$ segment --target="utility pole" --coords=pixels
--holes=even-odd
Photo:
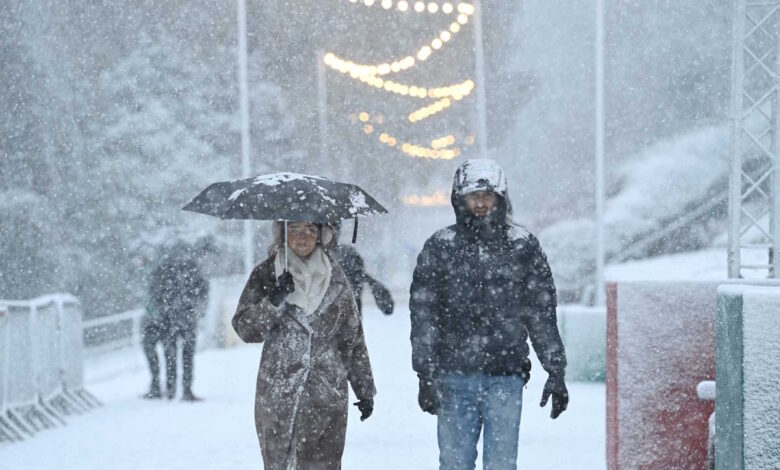
[[[488,139],[486,119],[486,105],[485,82],[484,59],[482,20],[482,2],[479,0],[474,0],[475,11],[474,16],[474,36],[476,61],[476,69],[475,73],[477,106],[477,124],[480,158],[487,158],[487,151]]]
[[[316,58],[317,62],[317,91],[318,113],[320,149],[320,158],[323,165],[327,165],[329,161],[328,136],[327,95],[327,82],[326,71],[324,61],[324,51],[319,51]]]
[[[241,131],[241,149],[242,179],[251,177],[250,144],[249,108],[248,90],[246,17],[245,0],[237,0],[238,70]],[[252,221],[246,219],[243,224],[244,266],[245,273],[250,274],[254,265],[254,239]]]
[[[604,225],[605,187],[604,112],[604,0],[596,0],[595,55],[595,176],[596,184],[595,188],[596,204],[596,263],[594,304],[600,306],[605,305],[605,291],[604,272],[605,258]]]

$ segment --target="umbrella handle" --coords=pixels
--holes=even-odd
[[[284,251],[285,257],[285,267],[284,271],[287,272],[288,270],[288,222],[286,219],[284,222],[284,245],[285,253]]]

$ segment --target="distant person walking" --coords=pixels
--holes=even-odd
[[[182,356],[182,401],[199,401],[192,391],[198,318],[202,315],[208,292],[208,282],[203,276],[196,260],[182,247],[178,247],[163,256],[151,275],[150,290],[150,302],[153,313],[147,315],[144,331],[144,346],[153,376],[150,391],[147,395],[151,399],[160,396],[160,391],[158,375],[157,356],[154,348],[155,340],[163,340],[166,366],[166,397],[171,400],[176,396],[177,374],[177,344],[181,342]]]
[[[419,404],[422,410],[438,416],[439,465],[442,470],[474,469],[477,456],[477,442],[484,428],[483,464],[486,470],[514,470],[516,466],[523,388],[530,376],[529,348],[526,341],[529,336],[539,359],[548,376],[540,404],[544,406],[552,396],[552,419],[556,418],[567,408],[568,394],[564,381],[566,358],[556,322],[556,292],[551,272],[544,254],[534,235],[507,219],[508,195],[506,177],[497,163],[491,160],[469,160],[460,165],[454,176],[451,199],[457,223],[440,230],[427,240],[418,258],[411,288],[410,306],[412,326],[413,367],[419,377]]]
[[[357,249],[349,245],[338,243],[338,232],[339,226],[337,226],[335,236],[336,244],[334,248],[335,257],[339,265],[342,269],[350,284],[359,311],[362,316],[362,291],[365,284],[369,285],[373,297],[378,308],[386,315],[392,315],[394,308],[394,302],[390,291],[378,280],[366,272],[364,260]]]

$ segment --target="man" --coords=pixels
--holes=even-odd
[[[152,274],[150,289],[150,299],[153,309],[158,312],[162,322],[163,337],[166,365],[166,397],[172,400],[176,395],[177,369],[177,341],[181,338],[182,350],[183,388],[182,401],[196,401],[200,400],[192,392],[194,360],[197,332],[197,321],[208,293],[208,283],[201,273],[197,263],[184,247],[177,247],[164,256]],[[155,385],[153,376],[152,388],[149,395],[153,395]],[[152,345],[151,351],[157,356]]]
[[[530,364],[526,340],[529,336],[539,359],[548,376],[542,396],[541,407],[552,397],[551,418],[555,418],[567,408],[568,394],[564,381],[566,358],[556,322],[556,294],[551,272],[542,249],[534,236],[509,220],[507,182],[502,170],[494,160],[466,160],[454,174],[451,200],[456,216],[456,224],[440,230],[427,240],[418,258],[411,288],[410,306],[412,325],[413,366],[419,377],[419,404],[423,411],[438,415],[438,437],[440,469],[474,469],[480,432],[484,426],[483,464],[486,470],[515,469],[523,388],[529,378]]]

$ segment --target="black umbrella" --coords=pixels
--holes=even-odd
[[[224,219],[243,219],[266,220],[301,221],[320,223],[335,223],[343,219],[355,218],[355,225],[353,236],[354,244],[357,232],[357,217],[376,214],[387,213],[386,209],[367,193],[356,185],[338,182],[319,177],[283,172],[246,179],[214,183],[205,189],[182,209],[210,215]]]
[[[226,219],[242,219],[302,221],[320,223],[331,223],[360,216],[388,213],[386,209],[367,193],[356,185],[338,182],[319,177],[284,172],[265,175],[252,178],[215,183],[209,186],[182,209]]]

